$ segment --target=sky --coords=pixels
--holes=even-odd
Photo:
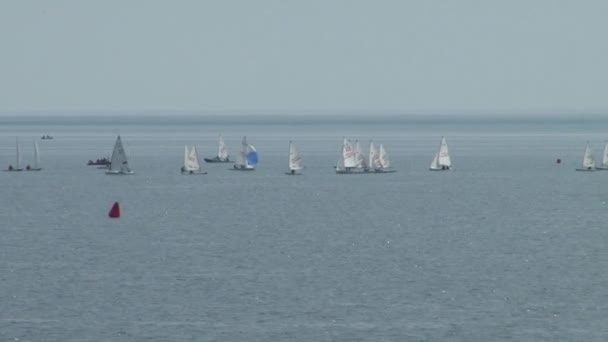
[[[97,0],[0,0],[0,113],[134,111],[249,112],[340,112],[425,114],[438,113],[524,114],[529,113],[603,113],[608,111],[608,19],[608,1],[602,0],[271,0]]]

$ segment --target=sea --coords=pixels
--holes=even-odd
[[[42,172],[0,172],[0,341],[608,341],[608,171],[577,172],[588,140],[599,165],[608,132],[608,116],[555,115],[515,116],[472,115],[218,114],[121,114],[93,115],[58,114],[0,117],[0,169],[15,163],[17,136],[24,165],[33,163],[34,141],[39,145]],[[215,156],[220,132],[234,157],[244,135],[260,154],[255,172],[231,172],[232,164],[202,164],[206,175],[185,176],[180,173],[185,144],[196,144],[201,158]],[[360,141],[365,152],[370,140],[385,146],[395,173],[338,175],[334,170],[343,137]],[[86,161],[109,156],[120,133],[134,176],[111,176]],[[430,172],[429,167],[442,136],[446,137],[454,168],[447,172]],[[305,167],[301,176],[287,176],[288,141],[292,140],[301,152]],[[119,201],[122,214],[117,220],[107,217],[113,202]],[[48,133],[53,140],[39,139]]]

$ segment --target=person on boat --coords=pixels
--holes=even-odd
[[[182,173],[186,172],[185,166],[183,166],[182,165],[181,170]]]
[[[31,168],[30,165],[27,165],[26,167],[26,171],[27,169],[28,171],[32,169]]]
[[[192,169],[191,171],[190,169],[189,174],[193,174],[194,173]]]
[[[292,175],[295,174],[295,170],[293,169],[291,169],[291,173]]]
[[[13,166],[11,165],[9,165],[8,169],[9,171],[13,171]]]

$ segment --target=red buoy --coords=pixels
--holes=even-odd
[[[115,202],[109,212],[109,217],[114,218],[119,218],[120,216],[120,210],[119,203],[117,202]]]

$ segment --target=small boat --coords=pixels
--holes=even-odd
[[[595,168],[598,170],[608,170],[608,142],[605,142],[602,159],[602,164],[599,166]]]
[[[39,150],[38,145],[36,141],[34,141],[34,166],[32,167],[29,166],[31,165],[27,165],[25,170],[28,171],[40,171],[43,169],[40,167],[40,163]]]
[[[206,174],[206,172],[202,172],[199,161],[197,150],[195,145],[189,146],[185,144],[184,160],[184,164],[181,168],[181,173],[189,175],[196,174]]]
[[[375,173],[393,173],[397,170],[390,170],[390,163],[387,152],[382,144],[380,144],[378,150],[375,149],[373,142],[370,142],[370,153],[369,157],[370,159],[369,166],[366,170],[366,172]]]
[[[301,171],[303,168],[303,162],[299,153],[299,152],[291,140],[289,144],[288,166],[289,172],[286,172],[287,175],[301,175]]]
[[[359,171],[363,171],[368,168],[368,164],[362,151],[360,144],[358,140],[356,140],[355,143],[355,150],[356,167]]]
[[[11,165],[10,164],[6,171],[23,171],[23,169],[21,166],[21,161],[20,148],[18,138],[16,138],[16,161],[15,166]]]
[[[96,161],[90,160],[87,163],[88,166],[109,166],[111,163],[109,158],[104,157],[104,158],[94,160]]]
[[[576,171],[596,171],[595,160],[594,160],[589,142],[587,142],[585,150],[581,167],[576,169]]]
[[[362,173],[362,169],[358,167],[359,163],[358,157],[355,150],[355,147],[351,141],[345,138],[344,138],[339,154],[338,160],[336,165],[335,170],[337,174],[357,174]]]
[[[40,138],[43,140],[52,140],[53,138],[52,136],[48,135],[44,135]]]
[[[248,143],[246,138],[244,135],[242,142],[241,150],[239,154],[236,162],[231,170],[246,171],[253,171],[258,162],[258,155],[257,151],[254,146]]]
[[[434,157],[429,169],[433,171],[443,171],[450,170],[452,164],[448,149],[448,146],[445,137],[442,137],[439,148]]]
[[[212,158],[204,158],[204,161],[210,163],[225,163],[234,162],[229,159],[228,150],[227,146],[224,142],[222,135],[220,133],[218,143],[218,151],[217,156],[216,156]]]
[[[125,151],[124,150],[120,135],[119,135],[115,143],[108,170],[107,169],[106,174],[111,175],[130,175],[135,173],[129,167]]]

